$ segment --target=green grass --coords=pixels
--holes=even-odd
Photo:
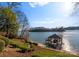
[[[52,50],[54,51],[50,50],[43,49],[35,51],[32,53],[32,56],[37,57],[76,57],[76,56],[68,53],[56,51]]]
[[[22,50],[22,49],[25,50],[29,50],[28,45],[30,44],[20,41],[22,40],[16,39],[10,39],[6,37],[0,35],[0,40],[3,40],[4,41],[6,46],[8,45],[8,44],[13,46],[14,48],[18,48]]]
[[[14,40],[10,40],[10,45],[11,45],[15,48],[26,49],[30,49],[28,47],[28,43],[25,43]]]

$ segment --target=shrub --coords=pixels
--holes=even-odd
[[[4,37],[1,39],[5,42],[5,46],[7,46],[9,43],[9,39],[5,37]]]
[[[28,50],[25,49],[21,49],[21,52],[24,53]]]
[[[19,48],[19,45],[17,44],[9,44],[14,48]]]
[[[14,48],[19,48],[21,50],[17,52],[22,52],[23,53],[28,52],[32,50],[33,49],[29,48],[29,43],[21,42],[23,43],[16,41],[18,42],[11,40],[10,41],[10,45]]]
[[[20,52],[25,53],[25,52],[30,50],[32,49],[28,48],[27,44],[28,46],[28,43],[25,43],[21,45],[12,41],[11,41],[10,45],[14,48],[19,48],[20,50]]]
[[[4,50],[5,46],[5,42],[2,40],[0,40],[0,52],[2,52]]]
[[[39,44],[34,42],[33,44],[36,46]]]
[[[17,48],[22,49],[18,52],[26,53],[24,52],[29,51],[32,49],[24,47],[17,44],[9,44],[13,46],[13,48]]]
[[[20,48],[22,53],[26,53],[24,52],[29,51],[29,49],[28,48],[24,48],[22,47]]]

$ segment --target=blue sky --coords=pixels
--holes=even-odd
[[[56,2],[58,3],[54,2],[50,2],[52,3],[46,2],[34,2],[36,3],[32,2],[24,2],[26,3],[22,3],[22,7],[21,8],[24,13],[25,11],[26,16],[27,15],[30,27],[41,27],[52,28],[64,26],[64,27],[73,26],[78,26],[79,25],[78,21],[78,17],[77,16],[79,15],[70,16],[73,10],[74,5],[75,4],[70,2],[70,3],[65,2],[67,3],[63,2]]]

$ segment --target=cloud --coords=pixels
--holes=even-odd
[[[72,2],[64,2],[63,5],[63,10],[62,10],[64,14],[66,17],[71,15],[73,11],[74,7],[74,3]]]
[[[41,20],[32,21],[32,24],[37,27],[46,27],[51,28],[64,26],[65,27],[72,26],[76,21],[72,18],[73,19],[69,18],[67,18],[63,19],[65,18],[61,19],[55,18],[51,18],[47,17],[49,18],[43,18],[45,19]],[[71,23],[71,21],[72,21],[72,22]]]
[[[46,5],[50,2],[29,2],[29,5],[34,8],[34,7],[41,6],[41,7]]]

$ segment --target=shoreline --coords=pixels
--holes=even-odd
[[[63,49],[59,50],[47,47],[45,47],[47,46],[41,43],[35,42],[31,40],[30,42],[35,43],[39,44],[37,45],[39,46],[46,49],[57,51],[64,52],[75,55],[78,55],[78,53],[71,51],[67,51]]]

